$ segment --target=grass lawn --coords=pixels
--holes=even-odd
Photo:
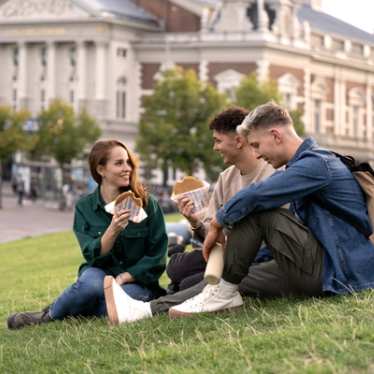
[[[374,373],[374,291],[367,291],[357,295],[322,299],[283,299],[262,301],[254,299],[246,299],[245,306],[235,313],[224,313],[213,316],[202,315],[197,317],[170,321],[166,315],[113,328],[109,327],[104,319],[72,320],[23,329],[18,331],[8,331],[3,323],[0,332],[0,373],[209,373]],[[80,251],[72,233],[66,232],[17,241],[0,245],[1,280],[0,285],[0,317],[3,322],[9,313],[24,310],[37,310],[45,306],[75,279],[77,268],[81,261]],[[162,283],[168,283],[165,276]]]

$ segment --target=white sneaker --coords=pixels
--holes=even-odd
[[[199,313],[216,312],[239,307],[243,305],[243,300],[237,289],[228,288],[221,283],[214,285],[207,285],[201,293],[187,300],[181,304],[174,306],[169,309],[169,317],[174,318],[193,315]]]
[[[117,325],[122,323],[131,322],[147,318],[152,317],[152,314],[149,302],[145,302],[133,299],[121,288],[112,276],[105,276],[104,281],[104,292],[108,316],[109,320],[112,325]]]

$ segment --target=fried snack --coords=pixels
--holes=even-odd
[[[178,202],[182,198],[186,197],[190,199],[193,203],[193,212],[197,213],[202,211],[207,206],[209,199],[209,185],[206,183],[201,181],[195,177],[191,176],[186,176],[181,180],[176,182],[174,186],[171,198],[174,201]]]
[[[177,195],[181,194],[204,187],[204,183],[197,178],[192,176],[186,176],[181,180],[176,182],[173,188],[173,195]]]
[[[116,199],[114,208],[116,212],[122,211],[123,210],[128,209],[132,212],[131,216],[136,215],[137,215],[140,209],[142,208],[143,204],[142,200],[140,198],[136,197],[132,191],[128,191],[121,193]]]

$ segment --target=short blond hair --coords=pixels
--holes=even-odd
[[[253,110],[245,117],[243,121],[237,128],[238,133],[244,136],[248,136],[251,129],[263,128],[272,126],[277,125],[293,125],[292,119],[287,110],[274,102],[275,101],[271,101],[257,107]]]

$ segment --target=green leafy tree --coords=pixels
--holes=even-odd
[[[54,100],[47,109],[40,114],[38,118],[39,128],[37,134],[37,141],[30,153],[32,158],[40,158],[44,155],[53,157],[57,162],[61,168],[70,164],[73,159],[78,158],[83,154],[86,146],[96,140],[100,136],[101,132],[94,118],[89,115],[85,110],[76,115],[72,107],[68,104],[60,100]]]
[[[100,136],[101,131],[95,120],[85,111],[81,111],[77,116],[72,107],[68,104],[60,100],[54,100],[45,111],[42,111],[38,118],[39,129],[36,134],[37,138],[36,143],[30,153],[30,157],[34,159],[39,159],[45,156],[53,157],[57,162],[62,171],[63,185],[69,179],[68,172],[71,161],[82,156],[85,150],[86,146],[96,140]],[[59,208],[64,209],[65,203],[62,192],[60,190],[60,197]]]
[[[210,118],[223,108],[226,101],[225,96],[221,94],[212,86],[199,81],[194,71],[190,70],[185,71],[178,67],[163,72],[161,78],[156,84],[153,94],[144,98],[144,111],[139,126],[139,134],[137,140],[137,149],[148,168],[160,167],[164,172],[164,186],[167,179],[167,168],[173,167],[191,175],[195,172],[199,164],[203,166],[208,175],[212,177],[217,166],[221,162],[218,156],[212,150],[212,137],[208,125]]]
[[[23,151],[29,149],[33,146],[34,137],[26,134],[23,128],[26,120],[31,116],[26,110],[14,111],[9,107],[3,106],[0,109],[0,210],[2,207],[2,171],[4,162],[10,159],[16,151]]]
[[[282,103],[283,98],[278,89],[277,84],[273,81],[258,82],[254,73],[244,77],[236,91],[236,98],[235,103],[240,106],[252,110],[259,105],[263,104],[271,100],[273,100],[278,103]],[[304,135],[304,125],[302,119],[303,112],[298,109],[290,111],[290,114],[293,120],[296,131],[300,136]]]

